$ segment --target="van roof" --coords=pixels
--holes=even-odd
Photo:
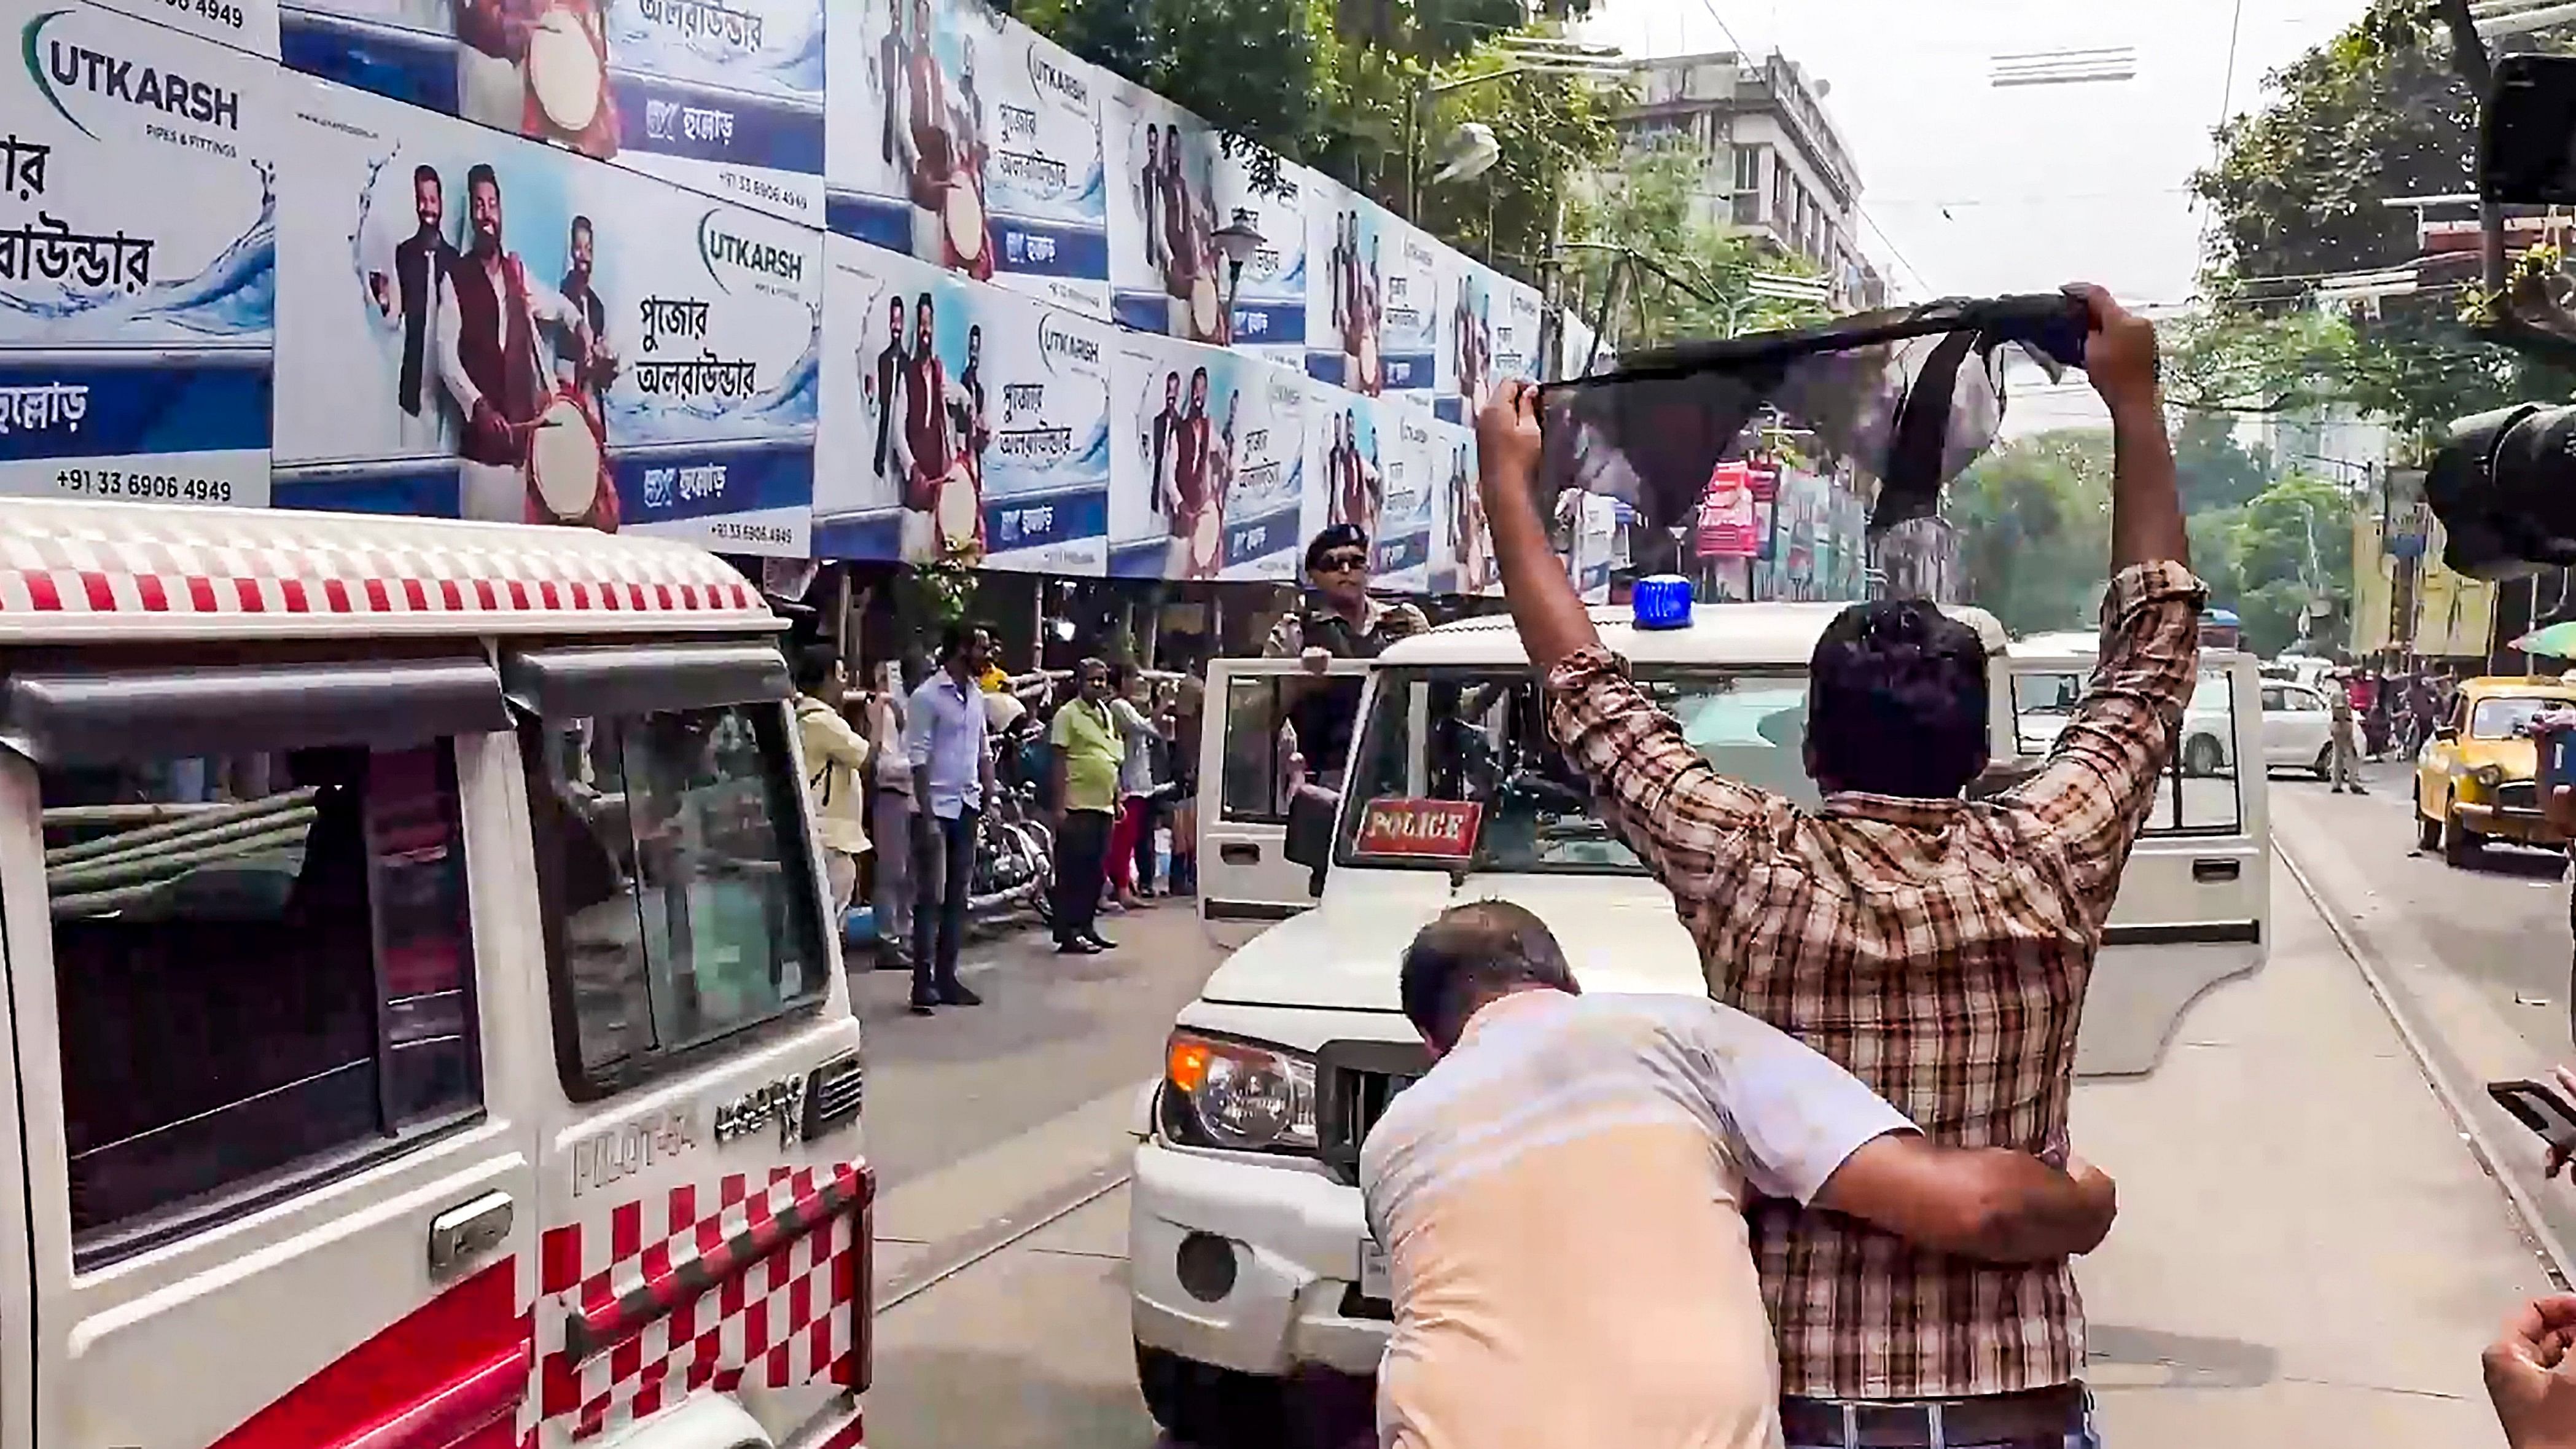
[[[310,512],[0,498],[0,643],[323,637],[763,632],[784,626],[748,579],[712,554],[678,541],[602,534],[585,529]]]
[[[1806,667],[1824,629],[1849,603],[1725,603],[1696,606],[1692,628],[1659,630],[1636,630],[1629,608],[1595,606],[1588,611],[1608,648],[1639,665],[1715,664],[1745,667]],[[1456,621],[1389,646],[1379,659],[1385,664],[1411,666],[1525,665],[1527,656],[1510,615],[1497,614]],[[1943,606],[1943,613],[1975,628],[1991,653],[2001,653],[2008,639],[1993,615],[1971,606]]]

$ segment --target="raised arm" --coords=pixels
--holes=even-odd
[[[2102,646],[2091,688],[2042,766],[2000,800],[2021,812],[2031,833],[2057,847],[2075,886],[2099,915],[2107,911],[2130,848],[2152,802],[2185,707],[2198,682],[2198,622],[2206,591],[2189,569],[2187,542],[2158,380],[2157,343],[2152,325],[2129,314],[2098,287],[2073,287],[2093,309],[2093,329],[2087,340],[2087,373],[2112,414],[2115,451],[2112,532],[2113,575],[2104,601]]]
[[[1537,388],[1516,378],[1502,384],[1478,421],[1481,492],[1505,593],[1526,652],[1544,679],[1549,732],[1568,760],[1587,778],[1613,826],[1674,895],[1686,921],[1697,914],[1747,848],[1746,833],[1759,824],[1786,817],[1787,800],[1720,776],[1685,740],[1678,724],[1637,690],[1623,662],[1610,654],[1551,546],[1532,489],[1540,445]]]

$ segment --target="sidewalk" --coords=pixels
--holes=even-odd
[[[2276,938],[2265,970],[2211,992],[2187,1013],[2159,1071],[2144,1080],[2082,1083],[2072,1103],[2076,1149],[2118,1178],[2122,1211],[2109,1241],[2078,1268],[2090,1317],[2088,1379],[2096,1389],[2104,1441],[2116,1449],[2189,1445],[2335,1449],[2485,1449],[2502,1444],[2481,1386],[2477,1355],[2509,1312],[2549,1286],[2544,1271],[2367,983],[2287,871],[2276,865],[2272,891]]]

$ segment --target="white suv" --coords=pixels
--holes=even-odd
[[[1304,1369],[1374,1373],[1393,1317],[1382,1262],[1364,1227],[1356,1169],[1366,1130],[1429,1060],[1398,1004],[1397,961],[1418,927],[1460,900],[1511,898],[1548,921],[1591,990],[1703,992],[1700,958],[1664,890],[1590,810],[1589,795],[1547,743],[1533,676],[1508,618],[1480,618],[1443,627],[1316,679],[1294,661],[1220,660],[1211,669],[1200,802],[1201,913],[1215,932],[1257,933],[1217,970],[1175,1023],[1160,1083],[1140,1107],[1128,1250],[1140,1384],[1154,1416],[1180,1441],[1222,1449],[1273,1442],[1300,1404],[1289,1382]],[[2168,778],[2148,834],[2132,858],[2094,982],[2078,1061],[2088,1074],[2149,1072],[2187,1003],[2210,985],[2260,965],[2267,935],[2269,859],[2261,772]],[[1635,630],[1624,611],[1594,610],[1606,641],[1719,771],[1814,802],[1802,765],[1807,659],[1837,605],[1701,607],[1683,629]],[[2090,661],[2006,654],[2002,630],[1982,611],[1955,610],[1984,635],[1995,658],[1994,731],[2000,760],[2019,755],[2010,675],[2090,671]],[[1336,707],[1351,721],[1341,796],[1292,792],[1288,720],[1334,745],[1343,731],[1323,727]],[[2259,691],[2251,658],[2213,653],[2204,664],[2214,683],[2251,703]],[[2260,711],[2232,710],[2242,759]]]

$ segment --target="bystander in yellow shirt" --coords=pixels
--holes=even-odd
[[[1065,704],[1056,714],[1048,737],[1064,761],[1064,810],[1113,813],[1118,806],[1120,770],[1126,753],[1123,737],[1107,706],[1077,698]]]

